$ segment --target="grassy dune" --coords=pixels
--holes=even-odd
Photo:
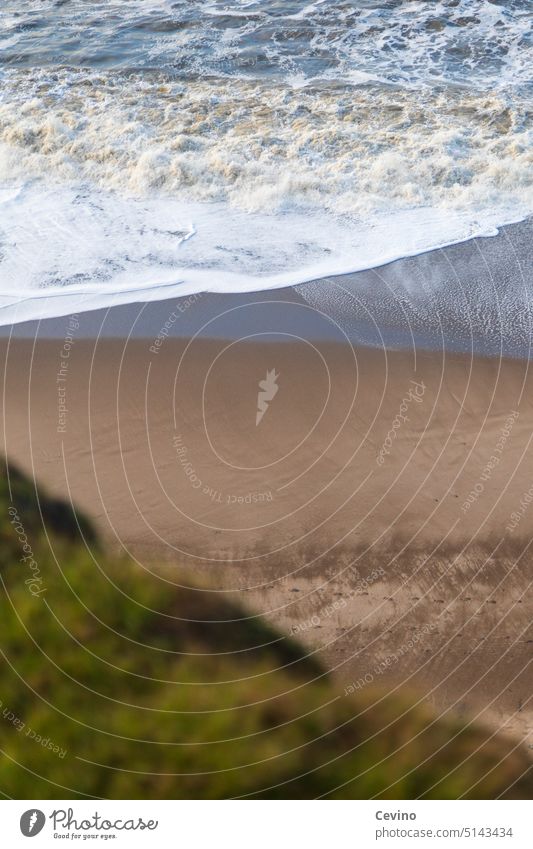
[[[346,696],[296,643],[275,632],[220,593],[179,587],[179,576],[155,575],[129,560],[108,557],[87,521],[66,504],[47,498],[14,469],[0,477],[0,549],[1,571],[0,653],[0,792],[14,798],[104,797],[109,798],[221,798],[234,797],[307,798],[329,794],[329,798],[428,798],[531,797],[533,786],[525,753],[506,740],[439,720],[409,702],[386,698],[375,704],[376,692],[363,691],[355,701]]]

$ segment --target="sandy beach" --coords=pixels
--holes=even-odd
[[[3,604],[0,614],[0,793],[13,804],[8,844],[48,829],[50,838],[120,838],[129,800],[158,829],[157,841],[208,839],[210,824],[219,843],[303,841],[308,849],[343,839],[355,819],[358,844],[496,836],[528,843],[526,805],[507,815],[487,800],[533,799],[533,412],[531,10],[526,0],[448,0],[436,4],[391,0],[208,0],[2,0],[0,20],[0,353],[1,371],[0,576]],[[164,800],[364,800],[343,819],[270,813],[259,833],[256,818],[197,817],[197,809],[149,806]],[[461,809],[417,806],[419,800],[487,801],[486,808]],[[123,800],[105,828],[93,800]],[[90,806],[92,819],[71,823],[71,797]],[[69,800],[63,824],[43,803]]]
[[[376,349],[309,339],[268,340],[179,339],[153,333],[80,338],[78,316],[62,318],[63,338],[52,338],[41,324],[38,337],[3,339],[3,452],[51,493],[69,498],[91,516],[111,547],[132,553],[147,568],[171,573],[178,564],[193,579],[230,593],[317,652],[335,674],[341,694],[371,685],[393,690],[403,684],[441,715],[449,710],[529,742],[533,636],[529,587],[533,574],[527,546],[533,529],[531,474],[532,381],[528,361],[423,351]],[[164,305],[170,316],[176,303]]]

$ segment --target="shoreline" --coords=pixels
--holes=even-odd
[[[283,334],[319,341],[348,343],[373,348],[440,350],[527,359],[530,355],[531,324],[527,281],[523,275],[533,260],[531,218],[502,228],[497,236],[473,239],[405,258],[366,271],[325,278],[293,287],[238,293],[195,292],[180,294],[179,284],[172,299],[165,288],[159,290],[162,300],[142,300],[147,290],[140,292],[134,301],[93,309],[89,300],[83,305],[73,296],[64,315],[0,326],[0,338],[63,338],[69,314],[79,316],[78,338],[155,338],[167,327],[167,336],[184,339],[199,335],[206,339],[266,338],[283,342]]]

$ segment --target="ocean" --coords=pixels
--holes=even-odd
[[[533,210],[531,155],[532,3],[527,0],[388,0],[317,0],[311,3],[282,0],[3,0],[0,12],[0,325],[54,316],[110,304],[155,300],[205,291],[228,293],[269,290],[380,267],[390,261],[473,239],[494,236],[503,225],[528,219]]]

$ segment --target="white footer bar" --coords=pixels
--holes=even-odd
[[[170,847],[232,849],[284,849],[295,846],[306,849],[386,847],[433,848],[489,847],[533,848],[530,801],[419,801],[415,802],[333,801],[51,801],[5,801],[0,803],[1,845],[9,848],[22,846],[47,847],[68,844],[127,847]]]

